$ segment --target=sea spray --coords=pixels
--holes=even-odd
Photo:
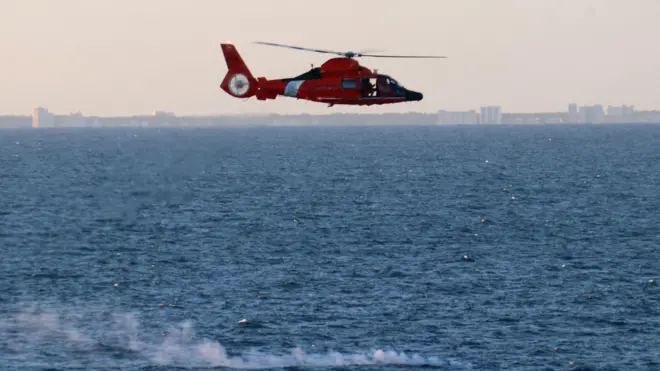
[[[244,351],[239,355],[230,355],[222,344],[217,341],[198,337],[191,321],[185,321],[174,326],[170,326],[158,337],[153,335],[153,331],[142,330],[137,315],[133,313],[116,314],[105,311],[95,311],[91,314],[98,319],[92,321],[87,314],[79,312],[79,308],[69,308],[67,315],[55,309],[41,309],[33,306],[24,309],[16,315],[0,320],[0,330],[6,335],[2,345],[12,348],[15,358],[37,357],[44,348],[51,348],[62,362],[84,358],[92,364],[112,364],[115,356],[129,357],[133,362],[182,367],[223,367],[237,369],[265,369],[289,367],[336,367],[340,366],[390,364],[415,366],[448,365],[437,358],[380,349],[352,353],[333,351],[322,353],[308,353],[300,347],[279,354],[271,351],[252,350]]]

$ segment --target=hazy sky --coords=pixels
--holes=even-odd
[[[660,33],[660,0],[339,0],[243,0],[239,1],[199,0],[2,0],[0,7],[0,113],[29,114],[34,106],[42,105],[59,114],[79,110],[88,115],[142,114],[157,110],[173,111],[177,114],[256,113],[394,112],[478,109],[479,105],[497,104],[506,112],[565,110],[568,103],[634,104],[641,109],[660,108],[660,47],[656,44]],[[392,60],[360,58],[362,64],[393,76],[403,85],[426,94],[422,102],[376,107],[334,107],[282,97],[273,101],[241,100],[232,98],[218,87],[227,69],[218,44],[231,39],[254,74],[271,78],[292,77],[308,70],[311,64],[320,65],[328,56],[251,44],[258,40],[337,50],[384,49],[391,53],[441,54],[450,57],[444,60]]]

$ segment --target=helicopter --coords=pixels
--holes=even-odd
[[[270,80],[263,77],[255,78],[247,66],[233,43],[229,42],[221,44],[228,71],[219,87],[233,97],[246,99],[255,96],[259,100],[275,99],[279,96],[289,97],[327,104],[329,108],[335,105],[377,105],[421,101],[423,97],[423,93],[407,89],[390,76],[379,73],[359,64],[355,59],[359,57],[388,58],[447,58],[443,56],[411,55],[387,55],[359,52],[341,52],[319,49],[314,49],[268,42],[253,42],[258,44],[340,56],[329,59],[319,67],[312,66],[310,70],[296,77]]]

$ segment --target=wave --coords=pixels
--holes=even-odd
[[[58,363],[66,365],[67,360],[75,359],[79,362],[81,355],[92,361],[116,364],[127,358],[133,362],[140,361],[162,366],[189,367],[221,367],[233,369],[264,369],[298,367],[334,367],[364,365],[449,366],[452,362],[443,362],[437,357],[424,357],[416,354],[380,349],[351,353],[332,351],[324,353],[309,353],[298,347],[279,354],[270,351],[250,350],[238,355],[230,355],[220,342],[198,337],[190,320],[171,326],[157,336],[153,336],[153,331],[143,331],[135,314],[116,314],[98,311],[95,320],[78,313],[63,316],[59,311],[30,308],[0,321],[0,331],[7,335],[0,345],[0,350],[4,347],[14,355],[11,359],[22,362],[43,356],[44,347],[51,348],[48,353],[57,355]],[[111,319],[105,320],[98,318],[100,313]]]

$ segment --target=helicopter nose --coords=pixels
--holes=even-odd
[[[423,98],[423,94],[418,92],[412,91],[411,92],[410,90],[406,92],[406,100],[413,101],[421,101]]]

